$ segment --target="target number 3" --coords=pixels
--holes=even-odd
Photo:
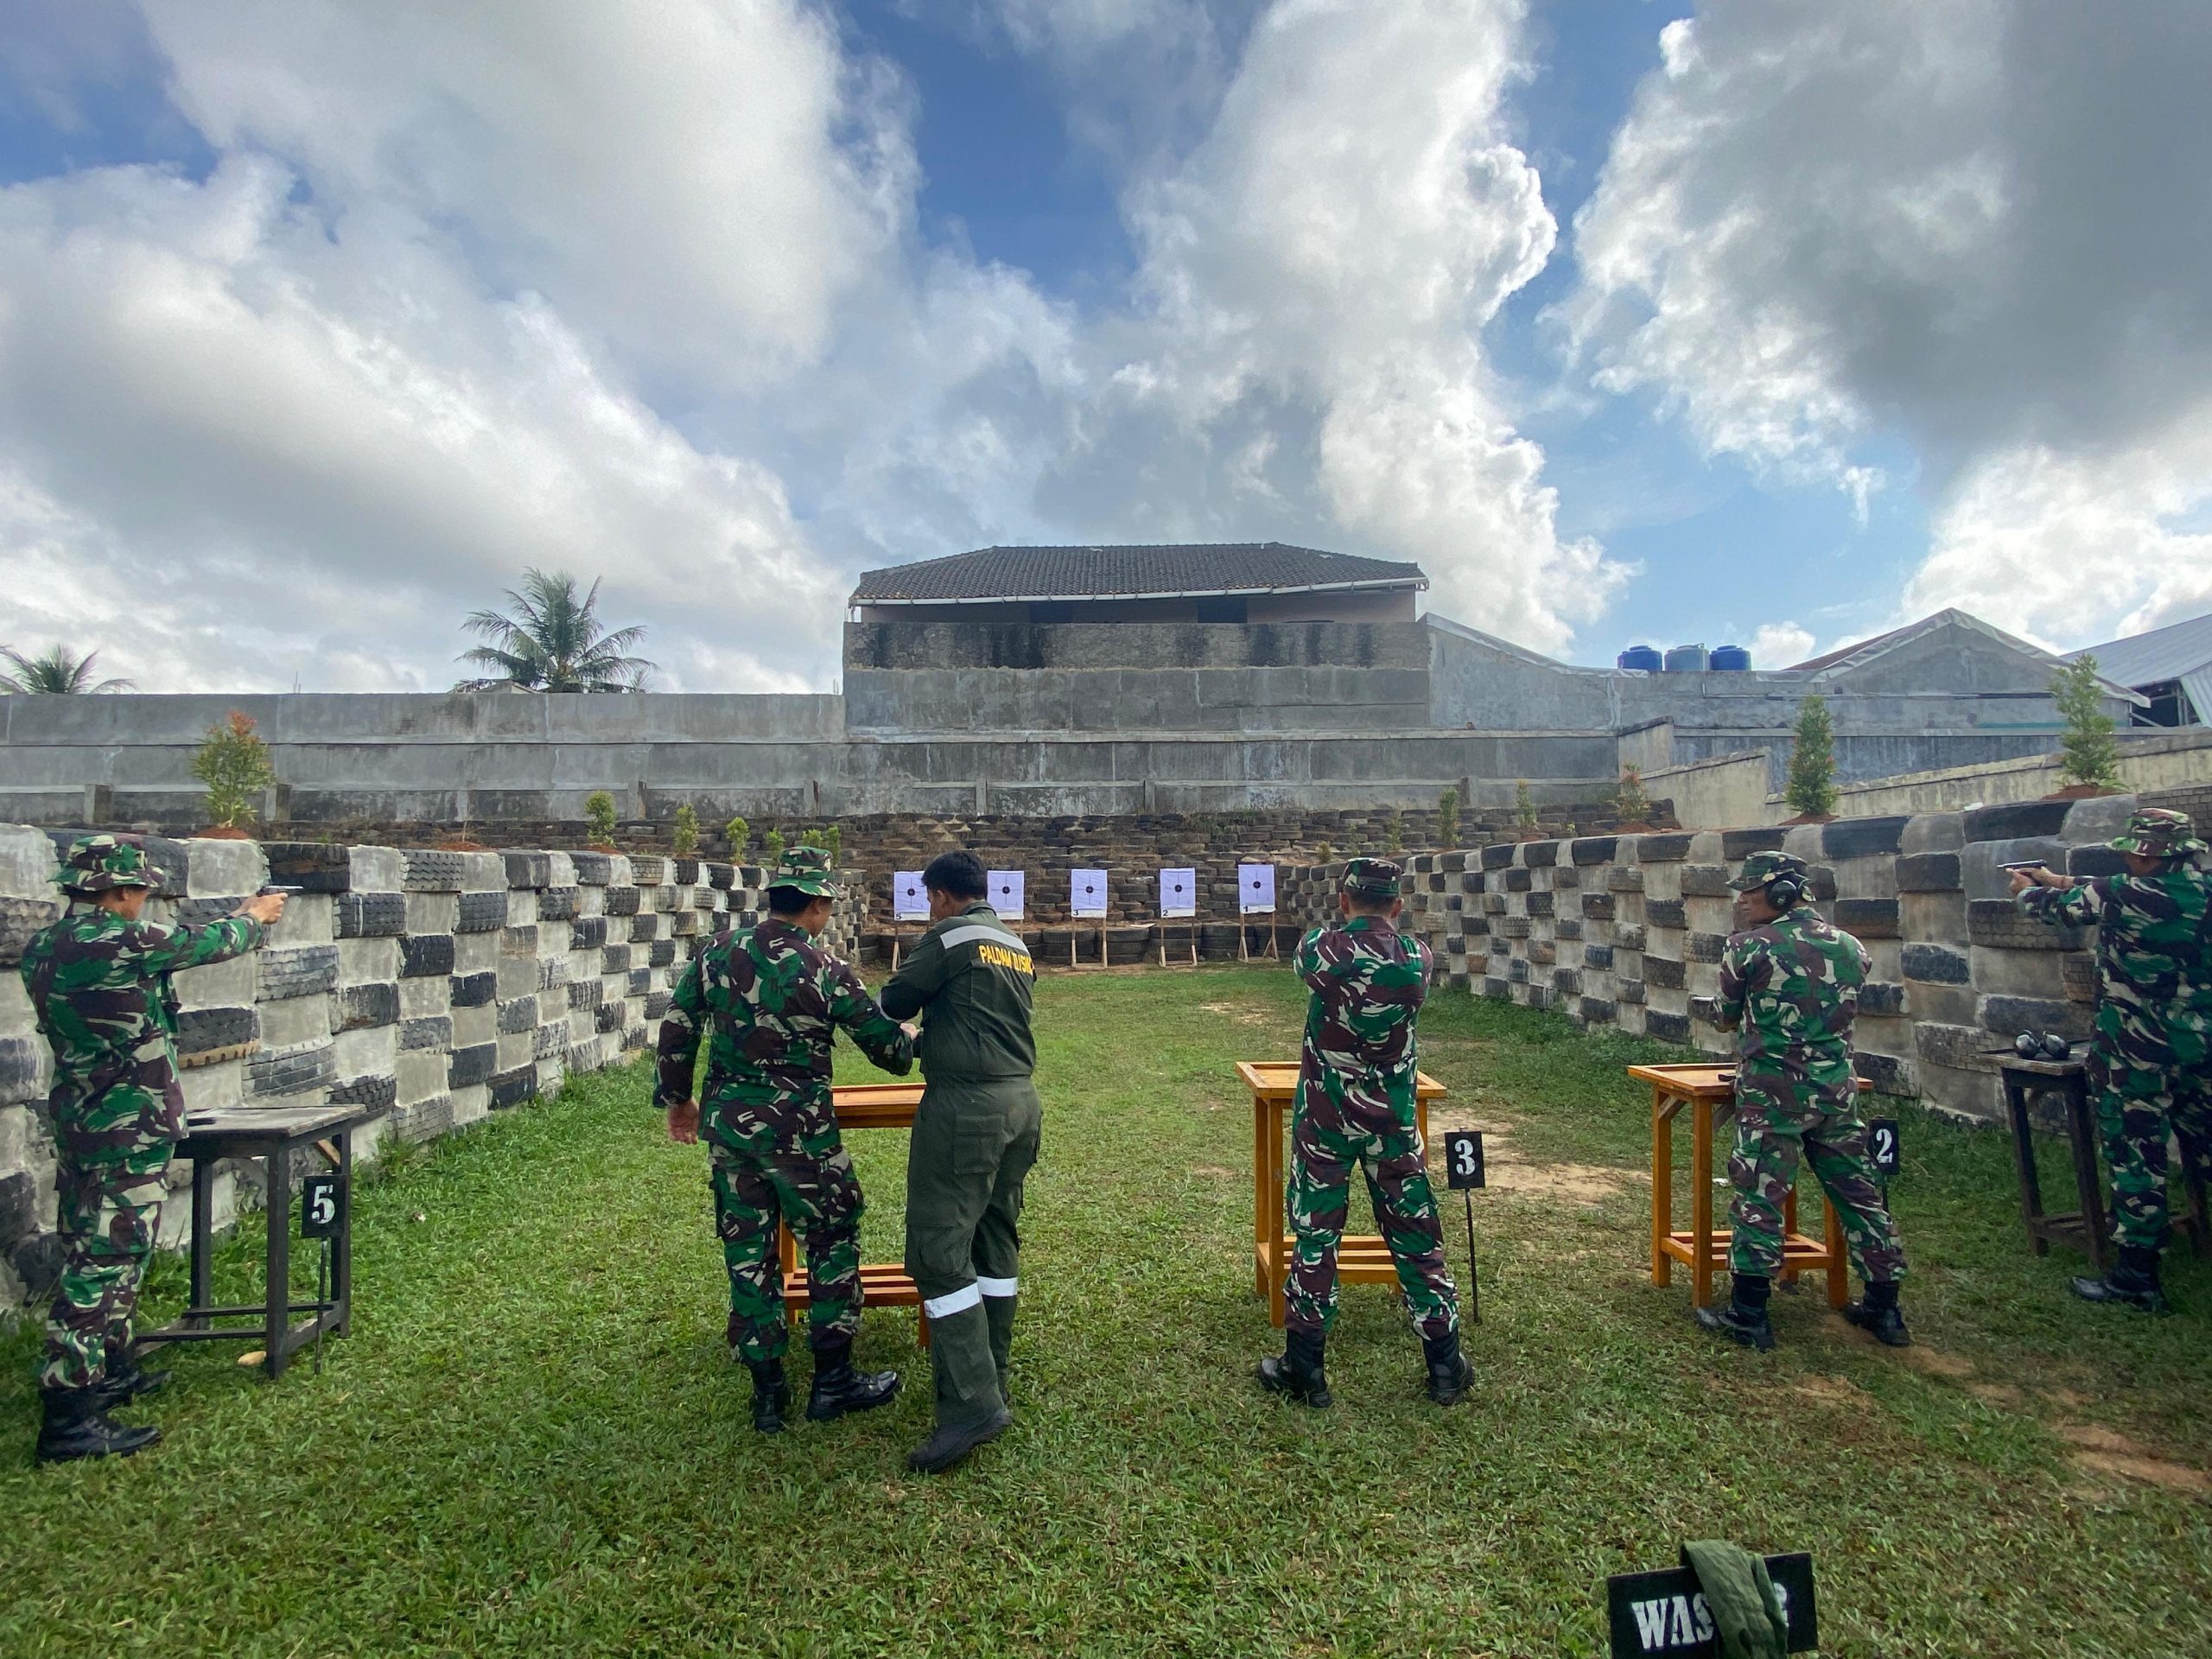
[[[1485,1185],[1484,1154],[1480,1131],[1452,1131],[1445,1136],[1446,1160],[1448,1186],[1452,1190],[1483,1188]]]

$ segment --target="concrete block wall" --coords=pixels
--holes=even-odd
[[[1806,860],[1817,909],[1862,941],[1872,961],[1854,1031],[1856,1065],[1879,1090],[1984,1122],[2001,1117],[1997,1050],[2025,1029],[2087,1037],[2095,1002],[2094,930],[2058,930],[2019,913],[2001,866],[2033,857],[2068,874],[2097,875],[2120,868],[2107,846],[2137,803],[2123,794],[2089,800],[2025,802],[1954,813],[1842,820],[1821,825],[1538,840],[1409,860],[1406,927],[1429,938],[1446,982],[1480,995],[1560,1012],[1584,1026],[1611,1027],[1720,1055],[1732,1052],[1734,1037],[1715,1025],[1719,956],[1731,927],[1728,877],[1751,851],[1778,848]],[[1282,887],[1285,920],[1307,925],[1332,912],[1342,865],[1287,872]]]
[[[423,1141],[557,1090],[568,1071],[597,1070],[651,1046],[682,968],[715,934],[758,920],[764,903],[761,868],[689,859],[532,849],[491,852],[155,837],[147,843],[168,891],[148,904],[153,920],[196,922],[226,914],[267,882],[301,887],[262,949],[245,957],[176,975],[181,1078],[188,1110],[355,1102],[374,1114],[356,1147],[369,1159],[385,1135]],[[35,1026],[18,969],[29,935],[60,913],[56,854],[76,833],[0,824],[0,1313],[42,1295],[54,1271],[54,1156],[45,1105],[52,1058]],[[257,1169],[226,1167],[213,1185],[219,1226],[258,1194]],[[188,1165],[172,1168],[162,1237],[177,1244],[190,1225]],[[848,957],[856,949],[863,902],[857,893],[842,903],[828,940]]]

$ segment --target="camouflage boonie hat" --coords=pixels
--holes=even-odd
[[[1366,899],[1382,900],[1395,899],[1400,896],[1401,866],[1388,860],[1369,857],[1357,857],[1347,861],[1342,885],[1344,892]]]
[[[840,892],[832,867],[830,855],[826,849],[803,846],[786,849],[767,878],[767,888],[787,888],[815,897],[837,897]]]
[[[1761,889],[1783,876],[1807,877],[1807,865],[1795,856],[1775,851],[1759,851],[1748,855],[1738,875],[1726,884],[1731,889],[1740,892]]]
[[[54,880],[67,892],[89,894],[116,888],[137,887],[157,891],[162,884],[159,870],[148,860],[143,844],[134,838],[104,834],[81,837],[73,842],[63,858],[61,868]]]
[[[2107,844],[2115,850],[2155,857],[2188,856],[2206,851],[2206,843],[2194,836],[2192,822],[2182,812],[2164,809],[2142,809],[2131,815],[2126,832]]]

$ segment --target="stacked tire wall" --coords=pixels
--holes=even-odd
[[[1716,1026],[1719,955],[1728,936],[1733,896],[1726,882],[1750,852],[1779,849],[1808,862],[1816,908],[1863,942],[1873,962],[1855,1028],[1858,1068],[1878,1090],[1986,1122],[2001,1118],[1997,1053],[2024,1030],[2088,1037],[2096,996],[2093,930],[2057,929],[2022,915],[2010,894],[2004,864],[2032,859],[2075,875],[2107,874],[2122,867],[2107,846],[2137,804],[2130,795],[2083,800],[2028,802],[1955,813],[1847,820],[1785,828],[1536,840],[1409,860],[1405,927],[1430,941],[1446,981],[1478,995],[1561,1013],[1583,1026],[1618,1028],[1716,1055],[1732,1052],[1734,1037]],[[1332,913],[1341,864],[1286,871],[1281,883],[1285,918],[1307,925]]]
[[[613,1065],[652,1047],[677,976],[707,939],[762,914],[760,868],[660,856],[532,850],[477,852],[155,837],[147,845],[165,883],[147,912],[157,922],[200,922],[227,914],[270,882],[299,888],[263,948],[243,957],[176,975],[181,1075],[188,1110],[354,1103],[371,1114],[356,1152],[369,1158],[386,1135],[423,1142],[557,1090],[566,1074]],[[44,1296],[54,1272],[54,1163],[45,1108],[52,1058],[34,1022],[18,968],[29,936],[60,913],[57,856],[76,833],[0,825],[0,1313]],[[258,1197],[258,1169],[243,1164],[219,1172],[213,1194],[219,1226]],[[165,1243],[180,1243],[190,1226],[189,1166],[175,1165],[162,1228]],[[830,932],[831,948],[849,956],[857,944],[861,899],[842,900]]]

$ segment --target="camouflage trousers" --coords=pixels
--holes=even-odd
[[[1402,1103],[1349,1092],[1339,1101],[1322,1089],[1302,1090],[1294,1120],[1285,1209],[1294,1243],[1285,1290],[1286,1325],[1292,1330],[1325,1333],[1334,1319],[1338,1300],[1338,1250],[1347,1218],[1351,1170],[1357,1162],[1364,1176],[1378,1228],[1389,1249],[1408,1315],[1423,1338],[1441,1338],[1459,1329],[1458,1295],[1446,1262],[1441,1226],[1409,1095]]]
[[[755,1153],[710,1141],[709,1178],[730,1288],[729,1342],[737,1357],[749,1363],[781,1357],[788,1346],[781,1266],[778,1253],[779,1221],[788,1223],[803,1246],[810,1284],[810,1342],[816,1350],[852,1338],[858,1331],[863,1300],[859,1251],[859,1224],[865,1205],[849,1153],[838,1143],[824,1153],[783,1146]]]
[[[2113,1240],[2118,1246],[2163,1251],[2170,1238],[2168,1191],[2170,1138],[2178,1141],[2185,1167],[2212,1182],[2212,1079],[2196,1066],[2152,1067],[2112,1062],[2101,1037],[2090,1047],[2085,1079],[2094,1097],[2100,1130],[2111,1176]]]
[[[1838,1111],[1745,1090],[1739,1085],[1737,1099],[1736,1141],[1728,1168],[1735,1195],[1731,1211],[1732,1235],[1729,1264],[1732,1274],[1773,1277],[1783,1263],[1783,1206],[1797,1175],[1802,1156],[1843,1224],[1850,1256],[1867,1282],[1902,1280],[1906,1273],[1905,1257],[1867,1149],[1867,1128],[1854,1106]]]
[[[122,1160],[86,1165],[73,1158],[65,1145],[57,1171],[57,1224],[60,1270],[48,1320],[41,1382],[49,1389],[84,1389],[97,1384],[129,1360],[133,1337],[132,1323],[143,1277],[158,1238],[165,1187],[162,1178],[173,1157],[174,1144],[164,1137],[134,1147]]]

